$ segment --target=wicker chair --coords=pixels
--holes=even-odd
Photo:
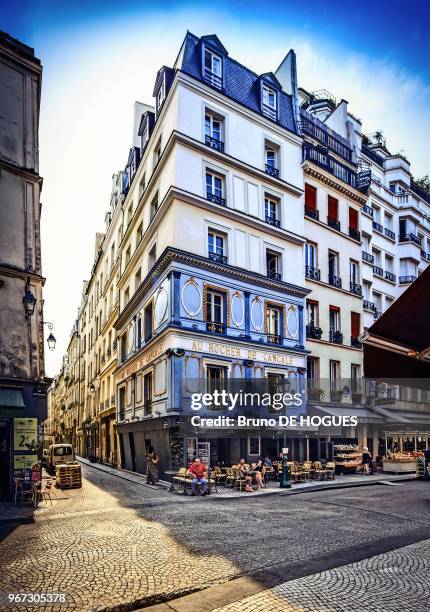
[[[325,478],[329,480],[331,480],[335,479],[335,462],[327,462],[324,472],[325,472]]]

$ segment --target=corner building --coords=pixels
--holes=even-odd
[[[119,445],[122,467],[142,472],[146,469],[145,454],[149,443],[159,452],[161,471],[182,465],[196,452],[212,462],[235,462],[241,457],[251,460],[264,452],[277,452],[277,440],[260,438],[227,439],[222,431],[210,437],[184,438],[177,425],[181,412],[180,392],[184,378],[207,380],[209,384],[228,378],[303,377],[306,372],[304,299],[309,290],[304,288],[303,251],[304,240],[302,158],[302,146],[297,127],[298,117],[291,93],[295,83],[294,56],[290,53],[276,73],[257,75],[232,59],[216,36],[196,37],[188,32],[173,68],[161,67],[154,86],[155,114],[147,107],[136,124],[141,143],[131,151],[125,174],[128,178],[123,208],[129,215],[120,244],[119,315],[115,323],[118,341],[116,380]]]

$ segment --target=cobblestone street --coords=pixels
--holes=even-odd
[[[430,537],[430,488],[426,482],[405,482],[390,486],[376,486],[284,496],[280,495],[222,500],[185,497],[130,482],[88,466],[83,466],[83,489],[56,491],[53,503],[35,512],[34,522],[16,525],[9,520],[0,521],[0,589],[1,593],[32,592],[65,592],[69,603],[55,609],[82,610],[120,608],[125,610],[146,607],[160,602],[164,609],[192,609],[180,605],[180,597],[216,585],[234,585],[235,579],[247,575],[252,581],[253,589],[212,605],[193,604],[193,610],[346,610],[359,612],[378,610],[392,612],[385,593],[389,591],[403,596],[409,607],[395,606],[397,610],[422,610],[430,608],[429,542],[424,540]],[[34,609],[22,604],[16,610]],[[233,603],[249,594],[249,600]],[[199,592],[191,596],[198,602]]]

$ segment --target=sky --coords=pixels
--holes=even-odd
[[[44,319],[53,323],[57,344],[55,352],[46,351],[46,371],[51,377],[58,372],[68,343],[73,322],[77,317],[83,281],[89,278],[94,256],[95,232],[104,230],[104,215],[109,206],[112,174],[125,166],[131,142],[133,104],[135,100],[152,103],[152,91],[156,73],[161,66],[173,64],[187,29],[197,35],[217,33],[232,57],[259,73],[274,71],[291,47],[296,50],[299,85],[310,91],[326,88],[338,99],[348,99],[350,111],[362,120],[365,134],[382,129],[390,151],[406,153],[416,177],[430,173],[428,147],[430,140],[430,5],[424,0],[410,0],[406,6],[396,0],[326,1],[289,0],[265,2],[251,0],[230,2],[164,2],[93,0],[67,2],[59,0],[0,0],[0,28],[34,48],[43,65],[40,129],[40,172],[44,180],[42,196],[42,242],[43,272],[46,279],[44,294]]]

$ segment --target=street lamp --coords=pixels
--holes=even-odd
[[[49,322],[43,322],[43,325],[47,325],[50,332],[48,337],[47,340],[48,347],[50,351],[56,350],[55,349],[56,343],[56,339],[52,332],[53,328],[53,324]]]
[[[31,289],[26,289],[25,294],[23,298],[24,309],[26,317],[30,317],[33,315],[35,307],[36,301],[36,299],[30,290]]]

